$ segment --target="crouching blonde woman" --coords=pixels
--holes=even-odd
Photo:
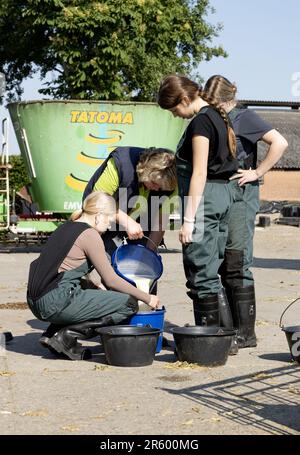
[[[137,312],[138,307],[137,300],[141,300],[155,310],[159,305],[158,297],[143,292],[125,281],[116,274],[108,261],[101,236],[104,234],[116,217],[115,201],[112,197],[102,192],[93,192],[84,201],[82,210],[74,213],[69,220],[59,227],[51,236],[37,259],[31,263],[28,282],[27,299],[30,309],[39,320],[52,322],[40,340],[42,344],[56,353],[65,355],[72,360],[77,360],[90,357],[90,351],[81,347],[77,342],[77,338],[89,338],[96,335],[95,331],[98,327],[117,324],[125,320]],[[110,290],[94,289],[81,289],[81,278],[92,270],[94,267],[97,271],[103,282]]]

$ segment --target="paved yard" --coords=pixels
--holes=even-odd
[[[225,367],[205,368],[177,363],[172,348],[163,349],[151,366],[140,368],[107,367],[102,349],[97,339],[84,343],[92,348],[94,355],[90,361],[70,361],[56,358],[37,342],[46,324],[38,321],[24,305],[28,265],[38,254],[30,252],[0,253],[1,276],[0,281],[0,330],[12,330],[15,339],[0,354],[0,434],[129,434],[163,435],[242,434],[300,434],[300,365],[291,362],[285,335],[278,327],[279,318],[286,305],[300,295],[300,230],[295,227],[273,225],[268,229],[257,228],[255,236],[255,275],[257,287],[257,322],[258,348],[241,350],[237,356],[230,357]],[[162,252],[165,271],[159,285],[159,294],[167,310],[166,337],[172,341],[172,336],[168,331],[172,325],[180,325],[193,322],[191,305],[185,294],[185,283],[176,231],[166,234],[167,252]],[[300,324],[300,300],[286,315],[284,322],[288,325]]]

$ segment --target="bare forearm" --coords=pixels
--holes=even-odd
[[[155,220],[152,226],[151,227],[151,231],[149,235],[150,241],[147,242],[147,247],[153,250],[156,250],[155,245],[157,248],[160,244],[165,232],[168,223],[169,217],[168,213],[163,213],[159,209],[156,215]]]
[[[119,292],[128,294],[135,298],[135,299],[140,300],[148,304],[150,303],[150,295],[144,292],[133,286],[129,283],[117,275],[113,276],[111,276],[108,280],[108,282],[104,282],[110,290],[118,291]]]
[[[105,252],[104,245],[102,240],[97,232],[95,231],[94,239],[92,238],[93,241],[86,242],[84,251],[86,255],[90,260],[104,283],[109,289],[128,294],[137,299],[143,301],[148,304],[150,303],[150,295],[138,289],[117,275],[109,262]]]
[[[130,218],[126,213],[119,209],[117,213],[116,218],[117,223],[126,228],[128,224],[128,219]]]
[[[287,145],[286,141],[281,141],[283,142],[277,143],[271,144],[271,145],[267,154],[267,155],[257,168],[256,171],[258,177],[261,177],[271,169],[279,160],[285,151],[287,147]]]
[[[117,275],[107,260],[102,256],[101,258],[100,254],[97,258],[92,252],[90,256],[96,269],[101,277],[106,287],[112,290],[128,294],[135,298],[144,302],[148,304],[150,301],[150,295],[138,289],[132,285],[122,278]]]
[[[155,244],[157,248],[159,246],[162,239],[165,231],[159,230],[157,231],[152,231],[149,236],[150,240],[150,241],[147,242],[147,247],[153,250],[155,250]]]

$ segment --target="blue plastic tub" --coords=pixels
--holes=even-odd
[[[129,325],[136,326],[144,326],[149,325],[153,328],[160,329],[161,332],[157,344],[156,349],[156,353],[160,352],[162,348],[163,333],[164,325],[164,318],[166,310],[163,306],[162,309],[157,310],[149,312],[141,312],[134,315],[129,321]]]

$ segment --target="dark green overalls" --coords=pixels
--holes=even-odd
[[[79,267],[73,270],[65,272],[57,287],[45,295],[34,302],[28,297],[28,302],[29,306],[34,315],[39,319],[62,325],[67,325],[101,318],[105,316],[110,316],[116,325],[136,313],[137,307],[137,301],[127,294],[111,291],[88,289],[84,290],[81,288],[80,281],[83,276],[90,271],[87,261]]]
[[[225,259],[220,271],[224,285],[232,288],[237,286],[242,287],[253,286],[254,282],[253,275],[250,269],[253,262],[253,241],[256,215],[259,209],[259,182],[255,181],[244,184],[240,191],[239,196],[231,207],[228,226],[228,236],[225,253]],[[250,156],[250,164],[247,159],[243,159],[239,160],[239,168],[244,169],[249,169],[249,166],[256,167],[255,162],[253,164]],[[235,122],[241,110],[235,107],[228,115],[235,129]],[[243,153],[245,151],[243,143],[240,141],[240,147]],[[256,144],[252,154],[256,156]],[[249,127],[251,132],[251,124]]]
[[[192,299],[196,325],[220,326],[219,294],[222,290],[218,273],[220,266],[223,261],[228,232],[229,212],[233,202],[237,198],[239,190],[237,182],[228,178],[238,170],[238,161],[231,156],[228,145],[227,128],[221,116],[214,108],[206,106],[202,108],[187,127],[177,147],[176,159],[179,193],[182,204],[183,214],[185,213],[185,199],[188,195],[190,183],[193,172],[192,157],[192,137],[202,133],[210,140],[207,169],[207,177],[201,200],[196,212],[192,243],[183,246],[183,261],[186,278],[187,294]]]
[[[221,275],[225,285],[231,287],[240,286],[244,287],[253,285],[254,281],[250,268],[253,262],[253,240],[255,228],[255,221],[256,215],[259,209],[259,182],[255,181],[246,184],[240,188],[236,199],[230,209],[228,225],[228,237],[226,245],[225,256],[223,265],[220,270]],[[244,163],[242,160],[239,167],[244,168]]]
[[[234,200],[236,200],[239,189],[235,180],[231,181],[219,180],[211,180],[206,182],[203,193],[203,197],[198,207],[196,215],[195,227],[193,235],[193,242],[183,246],[183,260],[185,273],[187,280],[188,295],[192,300],[204,298],[212,294],[217,294],[220,289],[220,283],[218,275],[219,268],[224,258],[224,253],[227,239],[228,229],[229,211]],[[192,167],[191,163],[178,156],[177,152],[176,159],[179,193],[182,202],[184,207],[184,197],[188,196],[190,181],[192,174]]]
[[[256,181],[247,183],[241,187],[237,198],[232,205],[230,210],[228,228],[228,237],[225,252],[224,260],[219,271],[228,299],[232,314],[234,326],[238,329],[238,344],[239,348],[250,347],[255,347],[257,343],[255,332],[256,306],[254,279],[250,268],[253,262],[253,241],[256,215],[259,209],[259,182]],[[249,169],[250,166],[256,168],[256,149],[257,145],[255,144],[252,151],[247,158],[239,161],[239,167],[243,169]],[[238,126],[235,122],[241,110],[235,107],[228,115],[234,127],[238,132]],[[250,121],[248,132],[263,131],[262,127],[257,125],[253,126]],[[241,154],[247,152],[247,143],[240,142],[240,150]]]

